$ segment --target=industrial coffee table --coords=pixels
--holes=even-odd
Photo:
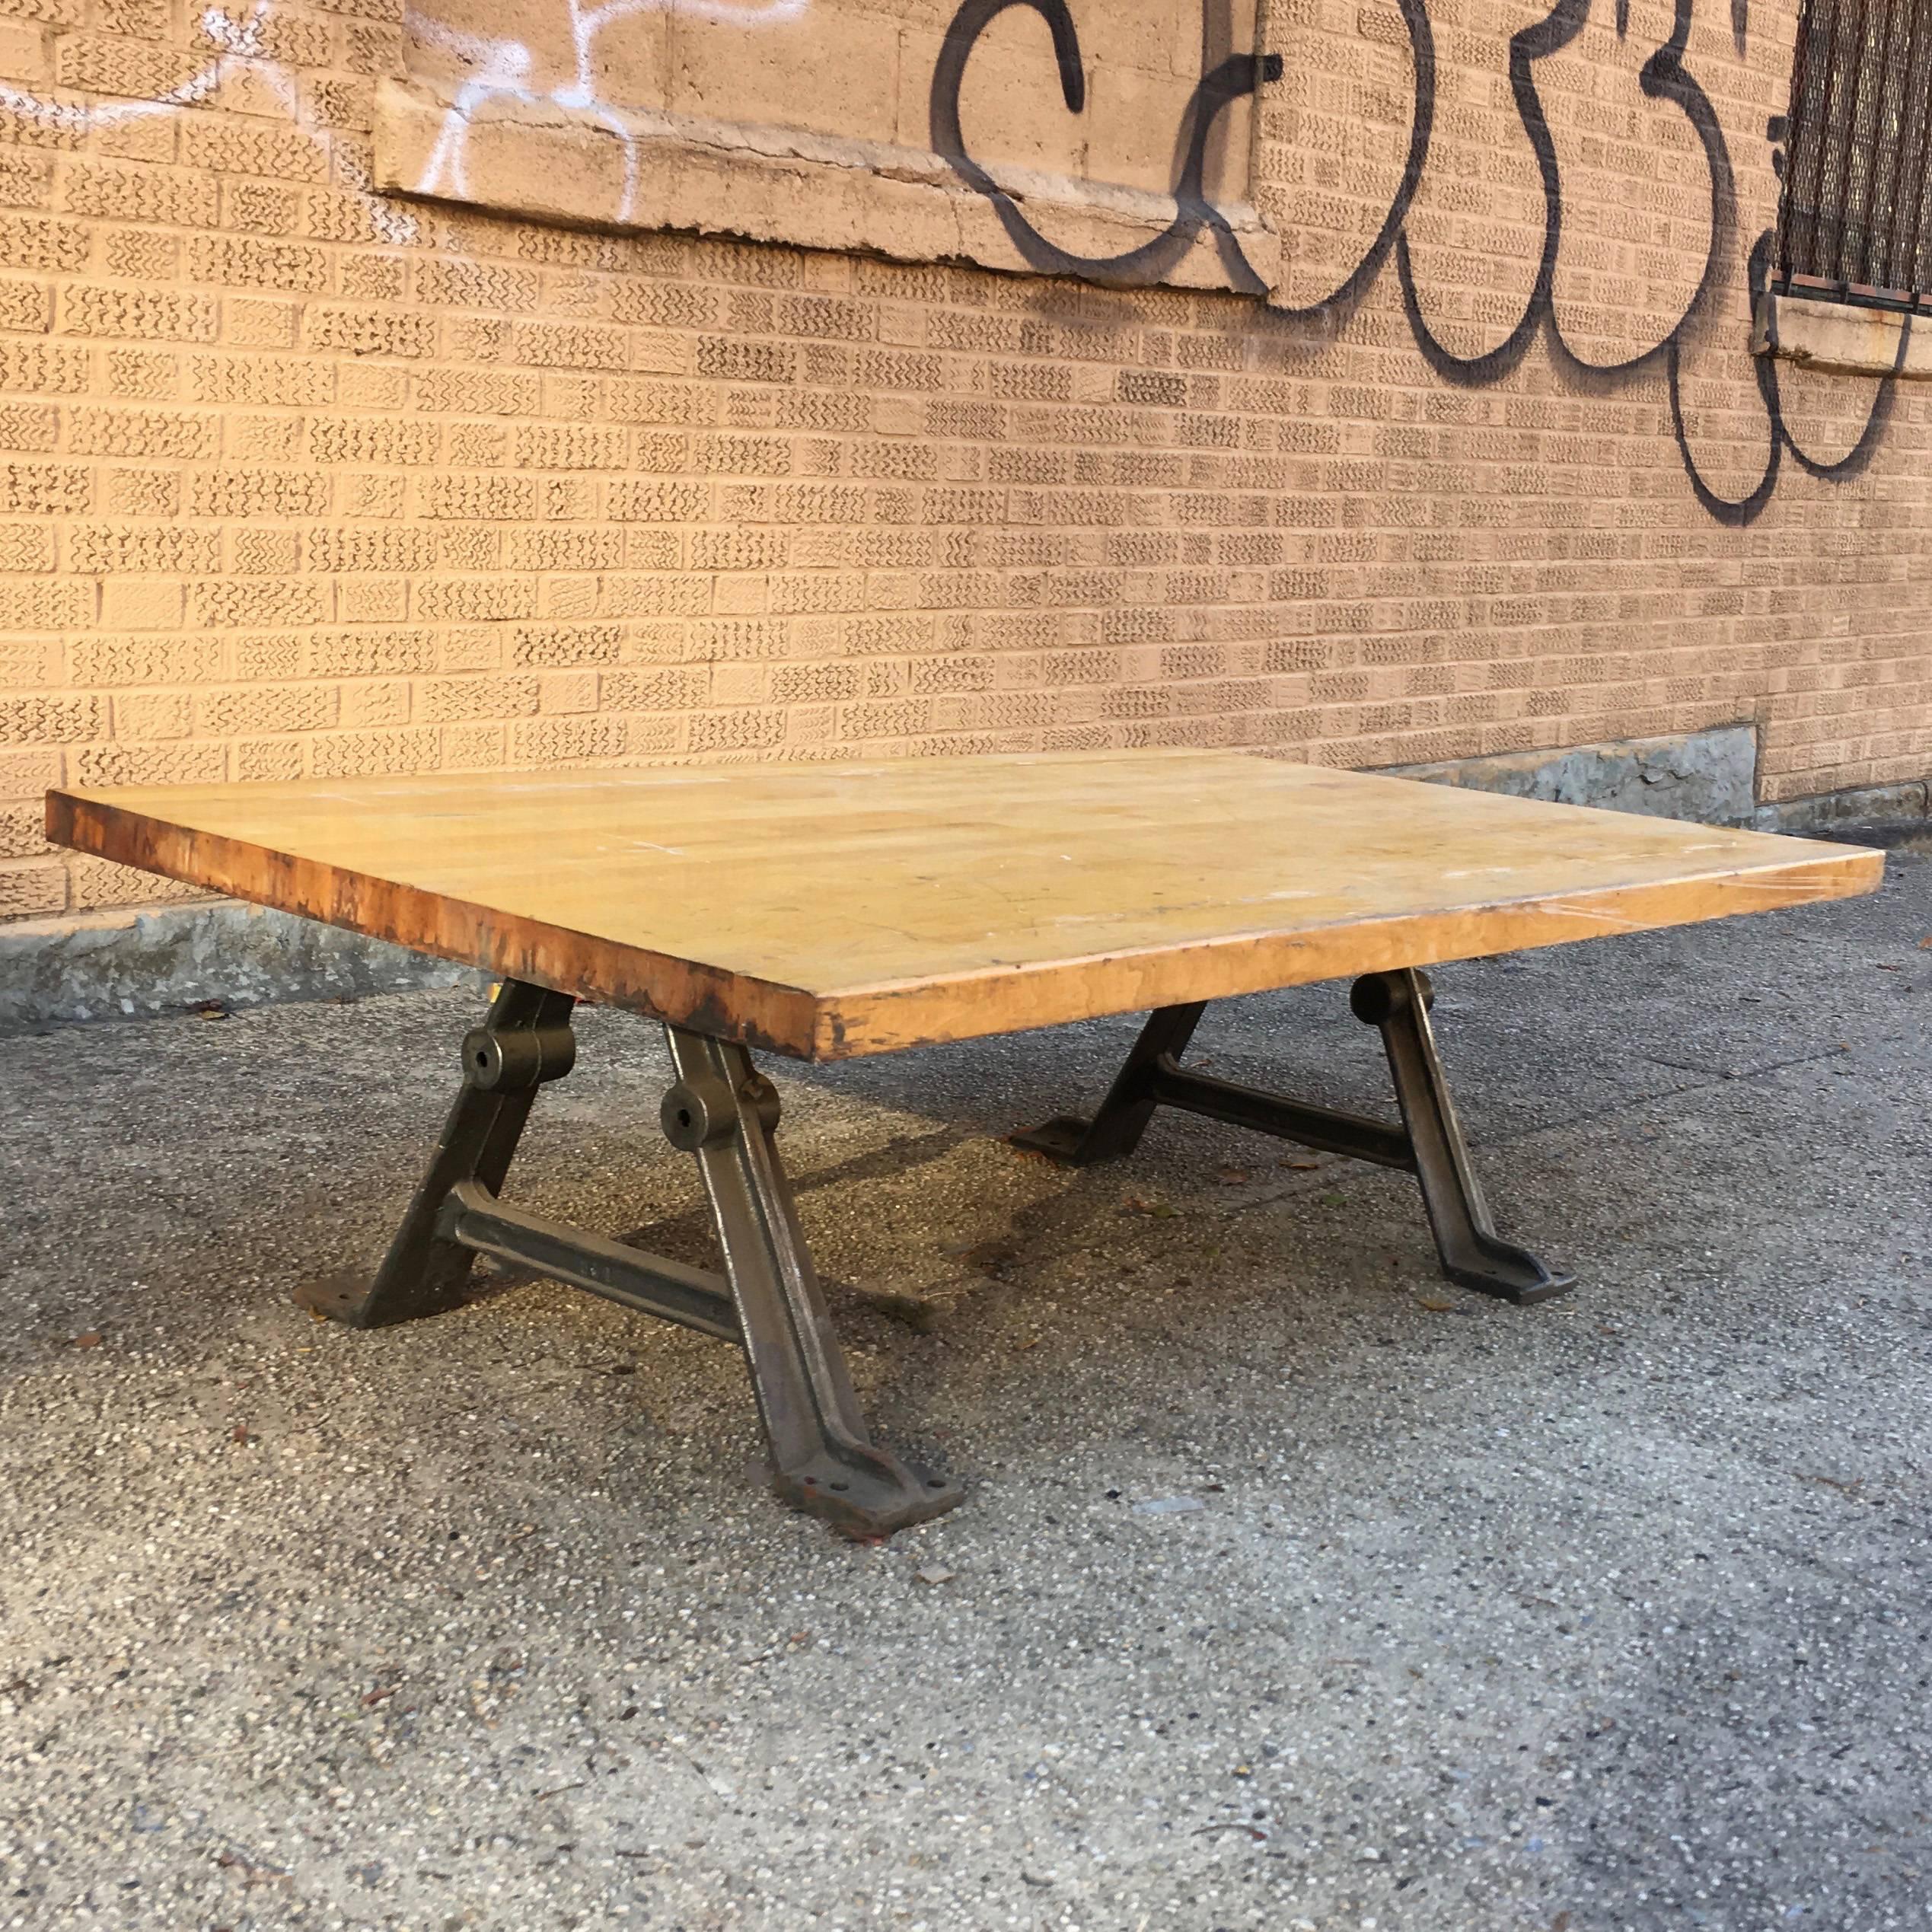
[[[827,1061],[1152,1009],[1151,1019],[1094,1115],[1060,1117],[1015,1140],[1076,1166],[1130,1154],[1155,1108],[1168,1106],[1415,1175],[1446,1272],[1459,1283],[1519,1303],[1561,1293],[1568,1280],[1496,1233],[1472,1170],[1432,1035],[1427,964],[1863,893],[1882,876],[1879,853],[1210,752],[1029,754],[888,763],[639,769],[50,792],[49,837],[84,851],[484,969],[502,981],[486,1021],[462,1041],[463,1081],[427,1172],[375,1276],[320,1283],[302,1298],[333,1319],[373,1328],[458,1306],[480,1253],[743,1346],[780,1495],[857,1535],[882,1535],[952,1506],[958,1485],[907,1465],[871,1440],[817,1283],[774,1142],[779,1101],[751,1050]],[[540,1088],[573,1065],[572,1006],[579,998],[630,1009],[663,1023],[674,1078],[660,1115],[671,1143],[695,1156],[716,1225],[722,1275],[540,1218],[500,1199],[515,1145]],[[1380,1029],[1402,1121],[1388,1124],[1188,1071],[1180,1060],[1208,1001],[1347,976],[1354,1014]]]

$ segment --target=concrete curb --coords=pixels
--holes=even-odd
[[[1775,832],[1808,833],[1858,827],[1908,827],[1932,820],[1932,781],[1919,780],[1873,787],[1854,788],[1759,807],[1754,821],[1758,829]]]
[[[1695,733],[1392,768],[1395,775],[1541,800],[1733,826],[1751,825],[1758,810],[1755,795],[1757,741],[1755,726],[1742,724]]]

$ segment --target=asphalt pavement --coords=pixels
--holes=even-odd
[[[1503,1230],[1576,1274],[1572,1296],[1522,1310],[1445,1283],[1410,1181],[1188,1118],[1159,1118],[1131,1163],[1070,1174],[1011,1149],[1002,1135],[1095,1095],[1133,1036],[1131,1019],[818,1070],[777,1064],[787,1159],[862,1396],[885,1440],[967,1481],[957,1512],[878,1546],[844,1543],[757,1487],[754,1415],[736,1351],[550,1284],[499,1275],[457,1313],[373,1334],[320,1325],[291,1302],[304,1279],[379,1254],[440,1122],[476,999],[453,990],[81,1027],[10,1038],[0,1254],[0,1927],[531,1932],[576,1927],[923,1932],[1870,1932],[1932,1920],[1932,860],[1899,853],[1876,898],[1442,968],[1436,1022]],[[586,1011],[576,1073],[544,1093],[507,1194],[539,1212],[704,1257],[694,1174],[656,1131],[664,1058],[642,1021]],[[1192,1058],[1217,1073],[1365,1110],[1388,1108],[1376,1040],[1328,986],[1210,1011]]]

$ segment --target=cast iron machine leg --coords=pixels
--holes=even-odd
[[[485,1024],[464,1041],[464,1079],[427,1173],[374,1280],[339,1275],[299,1293],[297,1299],[319,1314],[359,1327],[378,1327],[442,1312],[461,1303],[476,1255],[487,1254],[623,1305],[742,1346],[771,1453],[773,1484],[781,1497],[854,1536],[879,1536],[942,1513],[960,1500],[960,1485],[904,1464],[870,1441],[808,1255],[773,1137],[779,1110],[776,1089],[755,1070],[744,1047],[666,1027],[676,1079],[660,1111],[667,1138],[697,1159],[725,1256],[725,1277],[531,1214],[497,1198],[539,1086],[569,1072],[575,1057],[569,996],[512,981],[505,984]]]
[[[1379,1027],[1408,1135],[1411,1157],[1445,1274],[1460,1284],[1519,1304],[1536,1302],[1564,1293],[1573,1283],[1571,1276],[1551,1270],[1534,1255],[1502,1239],[1497,1232],[1468,1153],[1436,1045],[1430,1015],[1433,990],[1426,974],[1412,968],[1364,975],[1351,987],[1350,1007],[1359,1020]]]
[[[1157,1009],[1152,1013],[1103,1101],[1092,1118],[1069,1114],[1057,1115],[1039,1127],[1011,1137],[1015,1144],[1049,1156],[1063,1165],[1081,1167],[1124,1158],[1135,1150],[1160,1101],[1156,1083],[1162,1071],[1175,1072],[1207,1007],[1200,1002]]]
[[[1427,1009],[1433,996],[1425,974],[1408,969],[1363,975],[1351,989],[1351,1008],[1360,1019],[1379,1027],[1404,1124],[1401,1128],[1186,1070],[1178,1063],[1205,1008],[1198,1003],[1155,1011],[1101,1106],[1091,1119],[1065,1114],[1013,1137],[1014,1143],[1074,1167],[1120,1159],[1133,1151],[1157,1106],[1169,1106],[1334,1153],[1414,1173],[1419,1181],[1444,1272],[1462,1285],[1522,1304],[1563,1293],[1572,1281],[1496,1234],[1473,1169],[1435,1046]]]
[[[452,1191],[463,1183],[477,1183],[493,1196],[501,1192],[512,1159],[541,1084],[566,1076],[575,1062],[575,1041],[569,1022],[573,998],[521,982],[505,981],[493,1003],[483,1026],[469,1033],[462,1044],[464,1079],[425,1177],[374,1279],[353,1274],[333,1275],[298,1291],[298,1302],[333,1320],[362,1328],[385,1326],[442,1313],[461,1304],[472,1274],[475,1251],[439,1231],[438,1222]]]
[[[957,1485],[907,1465],[871,1443],[796,1217],[794,1201],[772,1137],[779,1115],[777,1090],[755,1070],[744,1047],[666,1026],[665,1035],[677,1079],[662,1101],[663,1129],[673,1145],[695,1154],[716,1223],[754,1392],[770,1448],[773,1485],[783,1498],[856,1534],[882,1535],[949,1508],[960,1497]]]

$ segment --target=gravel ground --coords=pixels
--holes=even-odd
[[[1446,1286],[1408,1181],[1184,1118],[1159,1120],[1133,1164],[1070,1175],[997,1138],[1096,1090],[1132,1037],[1131,1020],[779,1076],[789,1161],[862,1392],[887,1440],[968,1478],[962,1508],[880,1547],[846,1545],[755,1487],[753,1412],[735,1352],[548,1284],[501,1277],[460,1313],[374,1335],[318,1325],[290,1304],[304,1278],[379,1252],[441,1117],[474,1000],[452,992],[69,1030],[11,1041],[0,1373],[0,1927],[869,1929],[1184,1932],[1924,1927],[1932,1923],[1932,1292],[1927,1178],[1932,862],[1900,854],[1878,899],[1443,969],[1438,1025],[1503,1228],[1575,1270],[1573,1298],[1519,1311]],[[546,1092],[509,1191],[536,1210],[702,1255],[693,1175],[655,1132],[663,1059],[643,1023],[588,1012],[577,1074]],[[1386,1105],[1374,1041],[1326,987],[1211,1012],[1194,1056],[1219,1072],[1363,1108]]]

